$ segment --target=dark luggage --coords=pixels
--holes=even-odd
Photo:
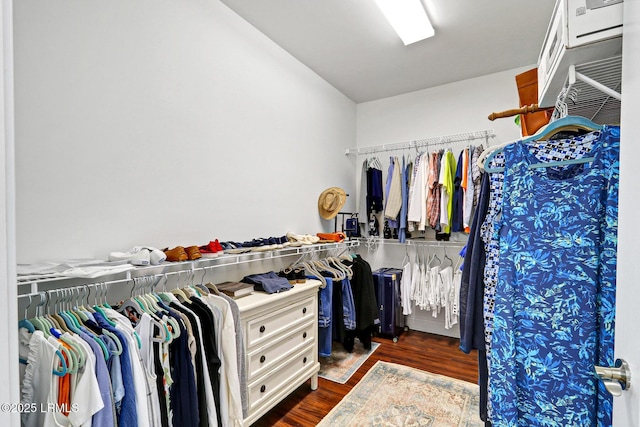
[[[380,323],[378,326],[378,331],[380,335],[391,337],[395,343],[404,329],[405,323],[401,305],[400,286],[402,270],[394,268],[382,268],[373,272],[376,294],[379,310],[379,315]]]

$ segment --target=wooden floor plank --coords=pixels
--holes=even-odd
[[[413,331],[408,331],[401,335],[397,343],[385,338],[374,337],[373,341],[382,344],[349,380],[346,384],[340,384],[320,378],[318,391],[311,391],[309,381],[294,391],[291,395],[254,423],[254,427],[287,426],[315,426],[360,380],[377,360],[400,364],[470,382],[477,383],[477,353],[465,354],[459,350],[459,339]]]

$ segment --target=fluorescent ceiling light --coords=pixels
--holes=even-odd
[[[420,0],[375,0],[378,6],[403,42],[406,45],[434,36],[435,32],[432,25]]]

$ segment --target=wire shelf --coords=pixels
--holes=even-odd
[[[410,141],[372,146],[349,148],[345,150],[345,155],[363,155],[376,153],[380,152],[397,151],[414,148],[417,149],[423,147],[452,144],[452,143],[468,141],[470,142],[478,140],[485,142],[488,147],[490,138],[495,138],[496,135],[493,129],[470,132],[415,140]]]

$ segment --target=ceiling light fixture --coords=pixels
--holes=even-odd
[[[420,0],[375,0],[378,6],[403,42],[405,46],[430,37],[434,36],[435,32],[433,27]]]

